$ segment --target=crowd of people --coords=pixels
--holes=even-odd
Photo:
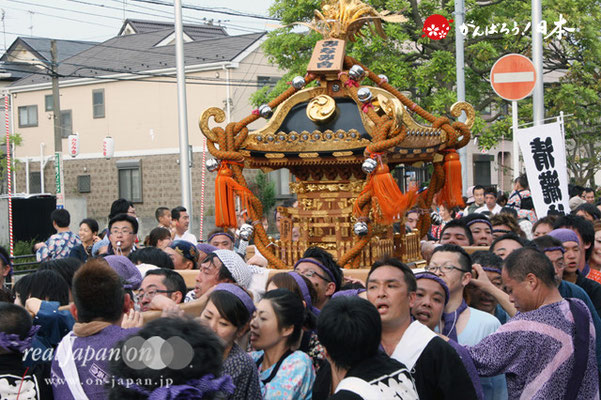
[[[70,231],[70,214],[62,209],[53,211],[50,219],[57,233],[33,247],[41,263],[37,271],[14,279],[9,254],[0,247],[0,397],[24,399],[370,399],[599,399],[601,352],[601,233],[601,214],[584,188],[570,202],[572,214],[537,218],[525,177],[519,177],[502,205],[495,190],[478,186],[470,188],[466,209],[409,210],[405,217],[405,232],[413,232],[422,213],[429,212],[435,224],[422,241],[423,268],[412,268],[395,258],[383,258],[369,267],[365,281],[348,278],[330,253],[318,247],[310,247],[289,271],[270,271],[263,256],[252,249],[252,226],[241,211],[238,231],[213,230],[201,244],[189,230],[190,218],[184,207],[156,209],[157,227],[140,241],[134,204],[120,198],[114,202],[104,231],[94,219],[81,220],[78,235]],[[195,287],[187,287],[182,270],[195,270]],[[149,323],[142,319],[155,311]],[[196,310],[193,316],[183,310]]]

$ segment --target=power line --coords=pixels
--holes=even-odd
[[[160,15],[137,10],[133,10],[131,11],[140,14],[152,16],[171,19],[172,13],[167,11],[159,10],[132,4],[128,4],[127,6],[135,6],[145,10],[150,10],[163,13],[167,15]],[[100,7],[104,9],[112,9],[121,11],[122,10],[116,7],[112,7],[102,4],[95,4],[80,0],[64,0],[67,1],[96,7]],[[225,26],[230,26],[235,29],[248,31],[252,32],[256,32],[258,30],[238,25],[232,24],[226,21],[219,22]],[[188,23],[191,22],[199,22],[203,20],[196,18],[187,17],[183,19]],[[120,0],[112,0],[115,1],[120,3]]]
[[[150,8],[136,5],[135,6],[145,10],[150,10],[162,13],[162,15],[138,10],[132,10],[130,11],[139,14],[162,18],[166,19],[171,20],[172,15],[169,11],[157,10]],[[117,10],[121,11],[121,9],[117,7],[112,7],[107,5],[101,4],[90,3],[85,1],[79,0],[64,0],[67,1],[82,4],[95,7],[98,7],[109,10]],[[257,32],[257,30],[255,29],[227,23],[223,21],[224,26],[231,26],[239,30],[246,30],[250,32]],[[191,23],[202,22],[202,19],[188,17],[184,19],[186,23]],[[134,6],[131,3],[126,6]],[[118,0],[113,0],[120,3],[122,2]],[[120,20],[120,18],[116,18]]]
[[[77,11],[59,7],[27,2],[22,0],[10,0],[13,2],[28,5],[76,13],[122,21],[122,19],[118,17],[105,15],[82,11]],[[100,7],[109,10],[120,10],[118,8],[86,2],[81,0],[64,0],[67,1],[92,6]],[[51,14],[45,14],[36,11],[36,13],[43,15],[79,22],[84,22],[106,27],[112,27],[112,26],[89,22],[75,19],[71,19],[67,17],[63,17]],[[223,23],[224,26],[229,26],[233,29],[250,32],[256,32],[258,30],[238,25],[227,23]],[[166,16],[160,15],[136,10],[135,13],[162,18],[169,18]],[[185,19],[189,22],[200,22],[203,20],[197,19]],[[160,12],[160,10],[154,10]]]
[[[95,22],[87,21],[81,19],[77,19],[66,17],[61,16],[53,14],[49,14],[37,11],[34,12],[29,10],[24,10],[24,9],[7,6],[3,6],[3,8],[11,9],[13,10],[26,12],[52,17],[65,20],[76,22],[87,24],[100,26],[104,27],[113,28],[113,26],[111,26]],[[32,37],[34,35],[25,35],[27,36],[31,36]],[[15,0],[10,0],[15,2],[17,1]],[[9,33],[11,32],[6,32]]]
[[[243,17],[257,19],[273,21],[279,21],[279,19],[271,17],[254,14],[240,12],[224,8],[212,8],[197,6],[187,5],[183,4],[181,8],[185,8],[193,10],[214,13]],[[165,1],[157,0],[132,0],[134,1],[151,4],[173,7],[173,4]]]
[[[121,21],[121,18],[116,17],[112,16],[108,16],[104,15],[91,13],[83,11],[77,11],[69,9],[53,6],[48,6],[48,5],[32,3],[20,0],[12,0],[10,1],[14,3],[18,3],[39,7],[48,8],[56,10],[71,12],[76,12],[74,13],[89,15],[93,16],[106,18]]]
[[[81,70],[89,69],[90,71],[97,70],[108,72],[123,74],[128,74],[146,77],[159,77],[176,78],[172,75],[176,72],[170,73],[150,73],[139,71],[135,71],[121,70],[113,68],[108,68],[92,67],[85,65],[81,64],[67,63],[70,65],[80,67],[75,71],[70,73],[70,75],[74,75],[76,71]],[[220,78],[201,77],[195,76],[186,76],[186,80],[193,80],[215,82],[225,82],[225,80]],[[248,81],[244,78],[242,79],[230,79],[229,82],[239,82],[244,83]],[[65,74],[60,76],[66,76]]]
[[[162,80],[152,79],[156,77],[152,75],[139,78],[129,78],[102,76],[91,76],[70,74],[68,75],[60,75],[60,77],[67,78],[71,78],[92,79],[101,81],[105,80],[110,81],[132,81],[154,83],[166,83],[177,84],[175,77],[171,80]],[[186,84],[194,85],[213,86],[226,86],[229,84],[223,80],[212,82],[187,82],[192,77],[186,77]],[[42,75],[49,78],[50,74],[42,72],[23,70],[7,67],[2,67],[3,70],[15,72],[24,72],[29,74]],[[263,87],[257,83],[231,83],[230,81],[229,85],[235,87]],[[169,78],[168,76],[164,76],[165,78]]]
[[[111,45],[104,43],[97,43],[92,47],[99,47],[103,48],[128,51],[147,54],[153,54],[159,56],[166,56],[170,57],[175,55],[168,51],[164,52],[160,51],[152,51],[151,49],[143,50],[136,49]],[[213,60],[203,57],[198,56],[186,55],[185,58],[193,62],[204,61],[211,62],[228,61],[230,60],[221,60],[213,59]],[[239,37],[237,36],[225,36],[221,37],[217,37],[202,39],[203,40],[213,40],[234,39]],[[100,61],[106,61],[106,57],[96,57],[89,55],[85,55],[89,59],[96,59]],[[220,49],[232,49],[237,50],[240,46],[230,46],[220,45]],[[71,42],[89,44],[89,42],[78,40],[68,40]],[[21,36],[24,34],[13,32],[6,32],[17,36]],[[272,66],[269,64],[260,64],[264,66]],[[199,42],[199,41],[190,42],[190,43]],[[66,63],[64,61],[58,64]],[[248,36],[248,34],[240,36]],[[95,66],[87,66],[91,68]],[[158,47],[157,50],[162,49]],[[250,43],[247,47],[251,45]],[[165,48],[167,51],[167,46]]]

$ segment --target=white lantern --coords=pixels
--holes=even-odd
[[[114,140],[112,137],[108,136],[103,139],[103,155],[106,159],[110,159],[114,154]]]
[[[72,134],[68,136],[68,149],[69,155],[73,158],[77,157],[79,153],[79,135],[77,132],[74,134]]]

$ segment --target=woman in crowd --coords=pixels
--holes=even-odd
[[[513,215],[502,213],[491,216],[490,221],[493,228],[492,232],[493,234],[493,238],[495,239],[504,235],[508,233],[513,233],[524,239],[526,238],[526,235],[520,227],[516,219]]]
[[[307,315],[304,325],[299,349],[307,354],[311,357],[316,374],[325,359],[325,351],[323,347],[319,342],[315,329],[319,312],[313,305],[317,299],[317,294],[313,285],[307,278],[295,272],[290,272],[286,273],[282,272],[274,275],[267,281],[266,287],[266,291],[274,290],[279,288],[288,289],[299,297],[304,303]]]
[[[250,326],[251,330],[250,337],[251,344],[257,351],[250,353],[258,368],[263,398],[281,400],[311,399],[315,375],[311,360],[304,352],[292,350],[295,345],[299,341],[306,313],[302,302],[297,295],[286,289],[276,289],[266,293],[257,306],[257,310]]]
[[[157,227],[152,229],[150,233],[146,238],[144,242],[144,246],[156,247],[162,250],[169,246],[172,240],[171,233],[169,230],[163,227]]]
[[[596,220],[593,224],[594,229],[595,233],[593,245],[594,247],[590,257],[588,261],[591,269],[601,270],[601,220]]]
[[[47,349],[55,348],[61,340],[73,327],[75,320],[69,311],[65,310],[60,311],[58,307],[69,304],[69,286],[59,274],[52,270],[41,270],[21,277],[14,286],[15,304],[24,307],[33,318],[34,325],[40,326],[32,341],[32,348],[41,350],[36,359],[33,357],[34,351],[30,352],[24,360],[27,367],[36,364],[45,364],[49,367],[51,359],[43,359],[39,354],[43,354]]]
[[[114,400],[165,399],[198,399],[209,400],[221,398],[221,393],[232,393],[234,389],[231,378],[227,376],[218,377],[222,367],[223,346],[220,341],[211,331],[192,320],[177,318],[161,318],[150,322],[134,335],[146,340],[159,338],[168,343],[175,343],[173,357],[167,365],[159,358],[164,368],[131,368],[135,365],[124,357],[113,357],[110,361],[110,370],[111,380],[108,385],[110,390],[108,399]],[[133,348],[129,337],[114,346],[123,354],[127,354],[127,348]]]
[[[33,297],[42,300],[56,302],[61,306],[69,304],[69,288],[67,283],[57,272],[49,270],[43,270],[25,275],[18,280],[14,285],[15,303],[24,307],[27,300]]]
[[[555,221],[557,217],[553,215],[548,215],[548,216],[538,219],[534,224],[532,228],[532,233],[534,238],[546,235],[553,230],[553,226]]]
[[[97,221],[87,217],[80,222],[79,231],[79,237],[82,243],[74,247],[69,255],[71,257],[77,258],[83,262],[85,262],[92,253],[93,244],[101,240],[98,236],[99,227]]]
[[[64,279],[67,284],[69,288],[69,301],[72,302],[72,292],[71,294],[73,276],[82,264],[82,260],[72,257],[68,257],[66,258],[50,260],[44,262],[40,264],[38,271],[51,270],[57,273]]]
[[[440,240],[440,237],[442,230],[447,223],[455,218],[458,212],[458,208],[447,209],[444,205],[440,204],[438,207],[439,224],[435,224],[433,223],[430,229],[429,236],[436,241]]]
[[[231,375],[235,388],[234,393],[227,398],[231,400],[241,400],[245,399],[254,400],[262,398],[257,369],[253,361],[245,351],[240,348],[236,341],[248,331],[250,319],[255,310],[255,306],[249,293],[237,285],[229,283],[221,283],[214,288],[207,304],[200,317],[200,322],[212,330],[222,341],[224,345],[223,366],[223,375]]]

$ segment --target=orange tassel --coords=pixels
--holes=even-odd
[[[414,205],[417,199],[417,188],[413,187],[405,195],[401,192],[396,182],[392,176],[387,165],[380,162],[375,172],[370,176],[369,180],[362,193],[371,190],[373,195],[376,199],[382,213],[381,218],[378,222],[385,223],[390,223],[395,220],[398,220],[404,216],[405,211]],[[355,216],[360,214],[356,202],[354,210]]]
[[[442,204],[448,209],[455,207],[463,207],[465,206],[462,195],[462,185],[461,164],[459,156],[455,150],[451,150],[445,155],[444,162],[445,181],[443,187],[437,195],[437,203]]]
[[[215,195],[216,203],[215,216],[216,218],[215,223],[217,227],[226,228],[237,228],[237,222],[235,209],[234,194],[240,196],[244,208],[248,209],[249,197],[253,192],[241,185],[233,179],[233,171],[223,162],[219,169],[215,182]]]

